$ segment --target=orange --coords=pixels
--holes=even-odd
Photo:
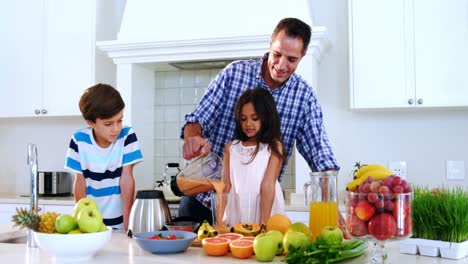
[[[228,252],[229,248],[229,244],[231,240],[227,238],[223,238],[213,237],[211,238],[204,238],[202,241],[202,247],[206,253],[207,255],[214,256],[222,256],[226,254]]]
[[[254,251],[253,248],[253,244],[254,242],[250,240],[239,240],[241,239],[233,241],[229,244],[232,256],[236,258],[243,259],[248,258],[253,255]]]
[[[217,236],[215,237],[222,238],[227,238],[231,240],[232,241],[242,238],[243,236],[242,234],[234,233],[223,233],[225,234],[220,234]]]
[[[242,237],[238,240],[243,240],[254,241],[255,239],[255,237],[247,236],[249,237]]]
[[[268,220],[266,226],[266,230],[268,231],[273,230],[277,230],[283,233],[283,235],[286,233],[287,229],[292,223],[290,219],[285,215],[281,214],[274,214],[276,215],[272,215]]]

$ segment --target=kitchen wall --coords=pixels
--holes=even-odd
[[[86,126],[81,117],[35,117],[33,118],[6,118],[0,119],[0,192],[5,192],[28,193],[30,181],[27,163],[27,149],[28,143],[36,143],[38,151],[38,166],[39,170],[50,171],[63,171],[66,152],[72,134],[78,129]]]
[[[323,108],[325,123],[327,129],[341,167],[340,176],[342,189],[356,161],[362,161],[368,163],[380,163],[386,165],[390,160],[397,161],[403,160],[407,162],[407,176],[410,181],[417,184],[432,186],[444,184],[460,184],[468,187],[467,171],[468,153],[468,108],[452,109],[448,108],[412,109],[349,110],[349,88],[348,13],[347,1],[339,0],[312,0],[311,5],[314,11],[314,24],[325,26],[332,46],[321,62],[319,84],[317,88],[319,99]],[[445,160],[460,160],[465,162],[465,179],[447,181],[445,177]]]

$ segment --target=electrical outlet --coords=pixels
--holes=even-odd
[[[465,162],[462,160],[447,160],[446,163],[446,178],[449,180],[463,180],[465,176]]]
[[[393,172],[394,175],[398,175],[399,176],[403,179],[406,179],[407,175],[407,168],[406,161],[389,161],[388,166],[389,170]]]

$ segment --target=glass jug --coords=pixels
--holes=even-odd
[[[184,167],[175,178],[171,179],[171,189],[175,195],[180,196],[184,195],[189,196],[199,193],[214,190],[221,193],[224,187],[224,184],[221,180],[221,172],[223,164],[222,160],[219,156],[212,152],[209,152],[208,154],[200,156],[193,160]]]
[[[326,226],[334,226],[338,227],[338,202],[337,177],[338,171],[326,171],[322,172],[310,172],[310,181],[304,184],[305,202],[310,209],[309,216],[309,227],[312,233],[313,239],[315,242],[316,237],[320,235],[322,229]]]

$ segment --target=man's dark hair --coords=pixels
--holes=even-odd
[[[95,122],[97,118],[103,119],[107,119],[112,117],[116,115],[125,108],[125,104],[120,94],[116,89],[109,85],[100,83],[86,89],[79,102],[79,107],[84,119],[90,121]]]
[[[280,31],[285,30],[286,35],[293,38],[301,38],[303,41],[303,48],[302,52],[304,53],[307,51],[311,36],[312,32],[311,27],[302,21],[296,18],[284,18],[278,23],[273,33],[271,38],[274,39]]]

